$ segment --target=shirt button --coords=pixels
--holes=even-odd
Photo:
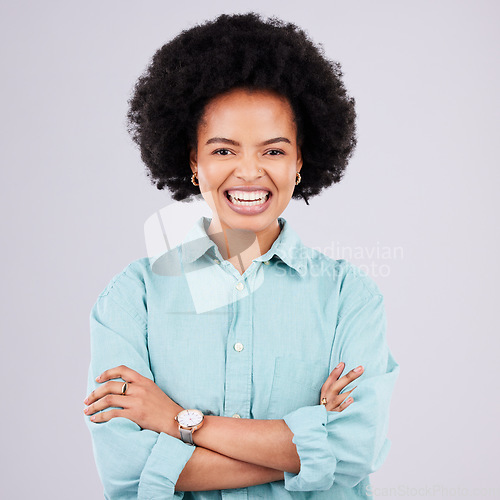
[[[270,261],[264,261],[265,266],[266,265],[270,265]]]
[[[239,291],[243,290],[244,286],[244,285],[242,282],[238,282],[236,286],[236,287]]]
[[[234,348],[237,352],[241,352],[244,348],[243,344],[239,342],[235,344],[234,343]]]
[[[241,418],[239,414],[235,413],[235,414],[231,416],[234,418]]]
[[[220,265],[220,261],[218,259],[214,259],[214,263],[218,265],[219,263]]]

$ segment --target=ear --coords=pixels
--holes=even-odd
[[[296,171],[299,173],[303,165],[303,160],[301,150],[299,146],[297,146],[297,160]]]
[[[194,149],[190,149],[189,160],[190,167],[193,173],[197,172],[197,153]]]

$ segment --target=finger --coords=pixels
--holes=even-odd
[[[97,423],[109,421],[113,418],[118,417],[122,417],[127,418],[128,412],[124,409],[111,409],[113,410],[104,411],[90,416],[90,421]]]
[[[331,386],[331,389],[338,393],[351,382],[356,379],[363,374],[364,370],[363,366],[358,366],[358,367],[350,371]],[[355,371],[358,370],[360,371]]]
[[[336,404],[340,404],[340,402],[344,401],[347,396],[352,392],[354,391],[354,390],[357,386],[356,386],[348,391],[343,392],[337,395],[336,398],[335,397],[335,396],[331,399],[337,399],[338,403]]]
[[[110,407],[118,407],[124,409],[128,407],[128,401],[126,396],[124,396],[113,394],[107,394],[84,409],[84,414],[90,415]]]
[[[346,408],[353,402],[353,398],[352,397],[348,397],[343,403],[337,407],[334,411],[338,411],[340,412],[344,410]]]
[[[125,383],[118,381],[109,381],[98,387],[85,399],[84,403],[87,405],[91,404],[98,400],[107,394],[120,394],[121,396],[123,385]],[[127,393],[129,396],[131,385],[129,385],[127,389]]]
[[[355,386],[355,387],[348,391],[339,394],[333,393],[328,394],[324,397],[326,397],[328,402],[327,406],[327,410],[332,411],[336,409],[357,386]]]
[[[124,365],[121,365],[114,368],[109,369],[103,372],[97,377],[96,376],[96,381],[101,383],[107,380],[117,378],[121,378],[125,381],[129,382],[133,382],[137,381],[141,377],[142,377],[139,373]]]
[[[345,366],[344,362],[340,362],[332,371],[326,380],[322,387],[322,390],[328,391],[328,390],[335,381],[337,381]]]

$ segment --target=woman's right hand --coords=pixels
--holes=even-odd
[[[359,377],[364,371],[362,365],[352,370],[341,378],[339,378],[345,366],[345,365],[342,361],[331,373],[321,388],[320,399],[320,403],[325,397],[327,401],[326,406],[327,411],[342,411],[350,405],[353,401],[353,397],[346,398],[357,386],[352,389],[341,394],[338,393],[352,381]],[[359,369],[359,372],[353,371]]]

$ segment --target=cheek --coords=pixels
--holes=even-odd
[[[280,191],[286,192],[293,191],[295,184],[296,175],[295,173],[295,169],[291,169],[275,179],[275,181]]]
[[[201,183],[202,181],[206,189],[212,190],[216,189],[220,186],[224,179],[222,169],[215,165],[209,164],[211,163],[206,161],[202,164],[199,164],[199,177]]]
[[[227,178],[224,171],[220,165],[211,166],[207,164],[203,164],[203,166],[199,165],[199,174],[198,176],[200,184],[200,190],[206,202],[212,207],[214,203],[218,203],[214,200],[220,200],[220,196],[224,196],[220,188]]]

